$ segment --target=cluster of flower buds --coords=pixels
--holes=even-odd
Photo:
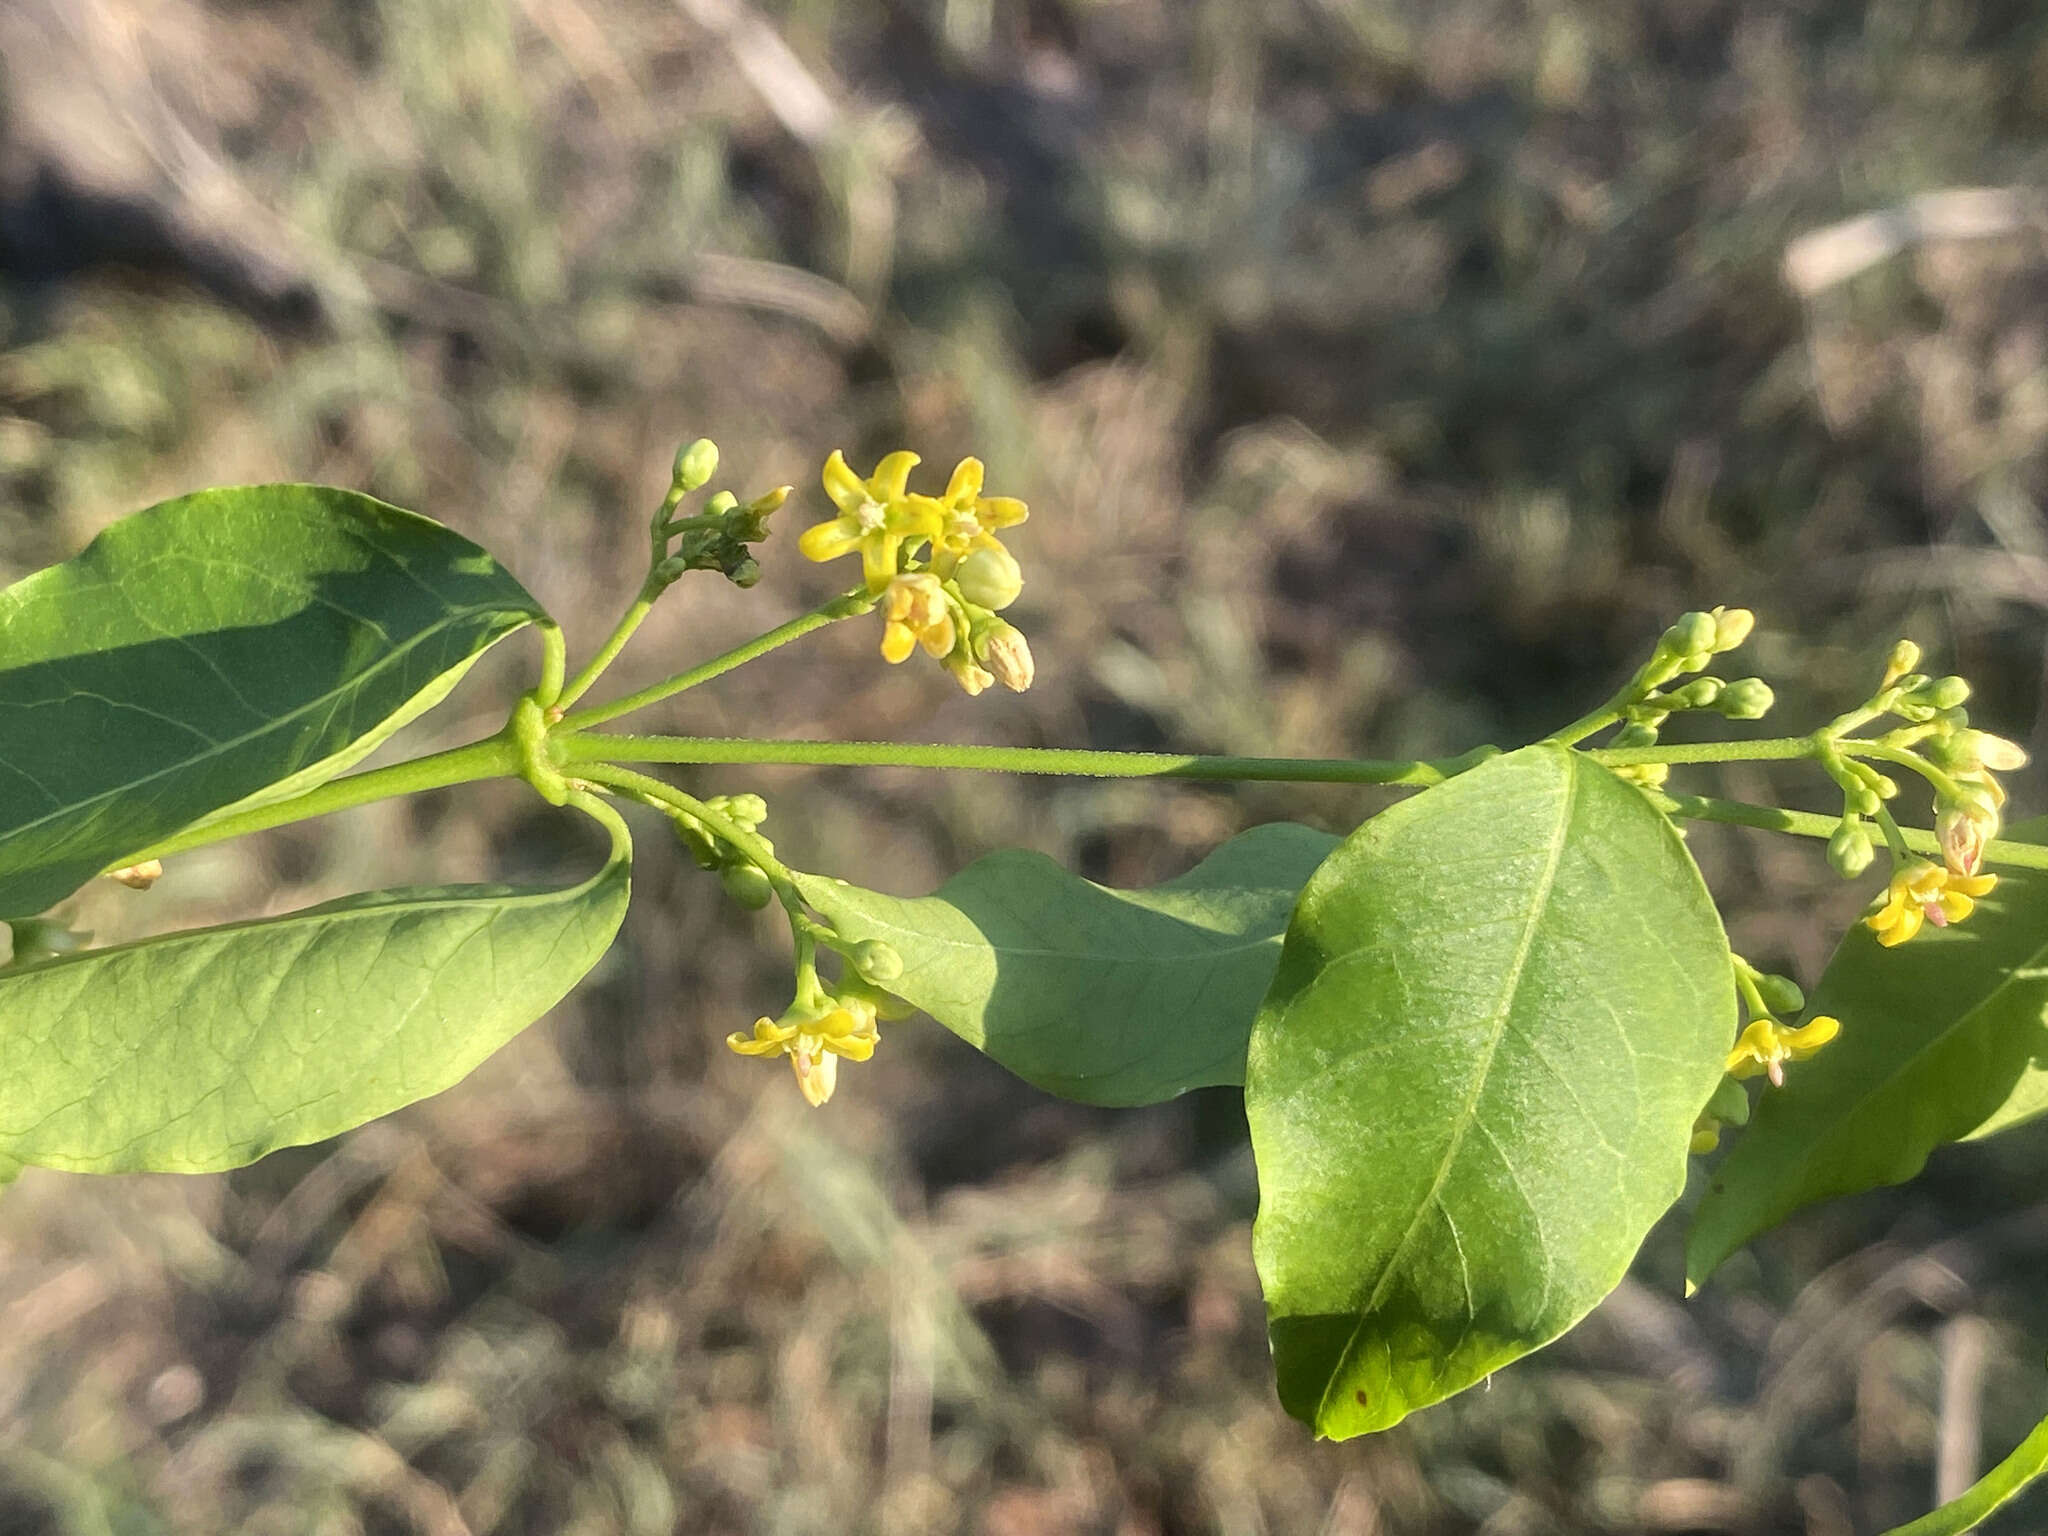
[[[679,839],[700,869],[716,873],[727,892],[738,904],[752,911],[766,907],[773,897],[773,886],[761,866],[697,818],[682,812],[671,812],[671,819]],[[742,831],[757,836],[762,851],[772,854],[773,844],[757,832],[767,815],[766,802],[756,793],[711,796],[702,802],[706,810]]]
[[[1672,714],[1693,711],[1714,713],[1730,720],[1758,720],[1773,706],[1773,691],[1758,677],[1729,680],[1711,676],[1693,676],[1691,681],[1671,686],[1680,678],[1703,673],[1717,655],[1734,650],[1746,640],[1754,627],[1754,614],[1748,609],[1718,607],[1685,614],[1664,632],[1651,656],[1621,695],[1622,727],[1608,745],[1619,749],[1655,746],[1661,729]],[[1620,775],[1647,788],[1659,788],[1669,775],[1669,764],[1642,764],[1616,770]]]
[[[713,494],[700,513],[683,518],[675,515],[684,497],[707,483],[718,466],[718,449],[709,439],[700,439],[678,450],[669,491],[650,521],[655,554],[649,585],[658,592],[692,569],[717,571],[742,588],[754,586],[762,573],[748,546],[768,537],[767,519],[784,504],[794,487],[779,486],[744,503],[729,490]]]
[[[880,651],[888,662],[899,663],[920,649],[939,661],[969,695],[979,694],[994,682],[1021,693],[1034,679],[1033,659],[1024,635],[998,614],[1017,600],[1024,583],[1019,565],[996,534],[1027,519],[1028,509],[1016,498],[983,496],[984,466],[974,457],[959,461],[941,497],[910,492],[907,479],[920,457],[905,450],[888,454],[869,478],[860,479],[836,450],[823,468],[823,486],[838,515],[805,531],[798,544],[805,557],[819,562],[859,553],[867,594],[879,600],[885,622]]]
[[[1996,885],[1996,877],[1981,872],[1985,847],[2000,831],[2006,794],[1996,775],[2023,767],[2028,756],[2016,743],[1971,727],[1965,706],[1971,687],[1961,676],[1932,676],[1919,672],[1920,647],[1903,639],[1889,653],[1878,690],[1865,703],[1834,722],[1820,737],[1828,748],[1821,760],[1843,791],[1843,814],[1827,848],[1830,864],[1847,879],[1863,874],[1875,857],[1876,842],[1866,818],[1877,820],[1893,854],[1892,877],[1863,920],[1887,948],[1907,942],[1926,926],[1941,927],[1964,920]],[[1860,749],[1918,773],[1933,787],[1933,813],[1942,862],[1906,858],[1885,803],[1900,794],[1898,780],[1851,753]],[[1900,724],[1866,743],[1846,735],[1849,729],[1888,717]]]

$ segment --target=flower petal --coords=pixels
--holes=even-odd
[[[822,481],[826,494],[841,511],[850,514],[869,499],[867,487],[848,465],[841,451],[835,449],[823,466]]]
[[[1026,502],[1010,497],[989,497],[978,500],[975,509],[978,521],[987,529],[1000,529],[1023,523],[1029,517]]]
[[[972,456],[961,459],[953,471],[942,499],[946,504],[956,506],[973,504],[979,497],[983,486],[985,469],[982,461]]]
[[[904,497],[910,472],[921,460],[920,456],[907,450],[898,450],[887,455],[881,462],[868,483],[868,489],[874,499],[885,503],[897,501]]]
[[[841,557],[859,546],[862,536],[858,528],[847,518],[838,518],[817,524],[805,530],[798,540],[799,551],[809,560],[821,562]]]

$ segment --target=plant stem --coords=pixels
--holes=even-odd
[[[684,672],[609,703],[569,714],[561,721],[559,729],[565,733],[584,730],[645,707],[717,677],[757,657],[838,620],[868,611],[874,602],[862,589],[840,596],[768,632]],[[578,694],[565,694],[565,703]]]
[[[662,589],[650,578],[633,603],[625,612],[604,644],[551,702],[554,707],[565,711],[590,688],[617,657],[651,610]]]
[[[1623,710],[1614,702],[1610,702],[1563,727],[1545,739],[1561,745],[1571,746],[1603,729],[1620,721],[1623,717]],[[1628,696],[1625,689],[1622,695],[1617,695],[1617,699]]]
[[[112,869],[152,858],[162,858],[227,839],[403,795],[485,779],[520,775],[521,767],[517,745],[501,735],[428,756],[333,780],[301,795],[237,813],[189,829],[114,862]]]
[[[1652,798],[1669,815],[1827,839],[1840,823],[1837,817],[1697,796],[1657,795]],[[1984,861],[2019,868],[2048,870],[2048,846],[2002,840],[1986,844]],[[1931,832],[1910,828],[1899,829],[1901,841],[1907,849],[1939,857],[1939,842]]]
[[[1702,743],[1626,748],[1585,749],[1584,755],[1608,767],[1665,764],[1673,765],[1772,760],[1800,760],[1816,755],[1815,743],[1809,736],[1713,743]]]
[[[802,741],[652,736],[611,736],[579,733],[554,737],[555,760],[566,770],[589,778],[580,765],[604,762],[692,764],[783,764],[833,766],[900,766],[1100,777],[1270,781],[1428,786],[1436,784],[1494,754],[1490,747],[1440,762],[1267,758],[914,743]]]
[[[539,625],[543,646],[543,664],[541,680],[535,691],[536,702],[544,709],[555,706],[563,688],[566,666],[566,644],[563,632],[558,624],[550,620]]]

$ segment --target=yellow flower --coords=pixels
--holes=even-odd
[[[1745,1079],[1764,1073],[1774,1085],[1782,1086],[1784,1062],[1807,1059],[1840,1033],[1839,1019],[1820,1014],[1801,1027],[1791,1028],[1767,1016],[1751,1020],[1727,1058],[1725,1070],[1732,1078]]]
[[[1939,927],[1966,919],[1974,909],[1975,900],[1991,892],[1998,880],[1993,875],[1957,875],[1944,867],[1918,859],[1894,875],[1878,907],[1863,920],[1885,947],[1895,947],[1915,937],[1925,921]]]
[[[908,473],[920,462],[918,454],[897,450],[883,459],[872,476],[863,482],[850,468],[839,450],[832,452],[822,473],[823,487],[840,514],[833,520],[810,527],[799,539],[799,550],[811,561],[826,561],[859,550],[868,592],[880,594],[898,573],[901,547],[935,537],[940,531],[940,514],[931,499],[907,493]]]
[[[939,578],[923,572],[896,576],[888,585],[882,604],[885,622],[880,654],[891,664],[901,663],[919,643],[933,657],[944,657],[956,647],[957,631],[950,604]]]
[[[810,1105],[823,1106],[835,1088],[838,1058],[865,1061],[871,1057],[879,1038],[874,1004],[858,997],[829,998],[823,1013],[794,1007],[779,1020],[757,1019],[751,1036],[736,1032],[727,1037],[728,1048],[750,1057],[788,1053],[800,1088]]]
[[[933,541],[932,568],[941,578],[950,576],[960,561],[974,549],[1004,550],[995,532],[1024,522],[1029,515],[1025,503],[1015,498],[981,496],[985,468],[978,458],[968,457],[958,463],[941,498],[917,497],[939,522]]]

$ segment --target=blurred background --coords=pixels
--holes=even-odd
[[[844,580],[795,557],[825,453],[918,448],[935,483],[967,451],[1035,514],[1016,538],[1039,685],[970,701],[933,665],[881,666],[868,623],[825,633],[664,708],[650,728],[1389,757],[1530,740],[1605,696],[1677,611],[1726,601],[1760,613],[1750,650],[1794,730],[1865,696],[1898,634],[1978,682],[1978,719],[2035,747],[2048,628],[2048,18],[2018,0],[1031,0],[5,0],[0,5],[0,580],[68,556],[114,517],[201,484],[306,478],[354,487],[437,516],[497,551],[587,648],[631,593],[675,445],[713,435],[735,490],[798,484],[753,592],[697,577],[671,595],[613,675],[644,682],[796,613]],[[899,1026],[824,1112],[718,1042],[787,998],[786,936],[728,903],[649,822],[623,940],[572,999],[455,1091],[354,1135],[217,1179],[24,1177],[0,1206],[0,1533],[49,1533],[1315,1533],[1859,1533],[1908,1518],[2000,1456],[2048,1405],[2048,1138],[2039,1127],[1938,1156],[1920,1183],[1809,1213],[1682,1302],[1676,1216],[1583,1328],[1492,1382],[1371,1441],[1318,1446],[1274,1404],[1248,1239],[1256,1185],[1234,1094],[1110,1115],[1049,1101],[931,1026]],[[1060,783],[911,772],[697,772],[692,789],[763,791],[777,848],[796,864],[911,893],[996,845],[1028,844],[1112,884],[1168,878],[1243,825],[1290,816],[1342,832],[1386,799],[1357,789]],[[102,938],[286,909],[382,883],[574,877],[598,856],[589,830],[501,786],[380,807],[178,859],[153,896],[93,890],[69,910]],[[1792,841],[1701,827],[1692,836],[1742,952],[1810,983],[1865,897]],[[514,639],[406,742],[427,750],[494,730],[537,661]],[[1826,808],[1819,785],[1736,768],[1690,776],[1698,790]],[[1991,1529],[2048,1529],[2039,1496]]]

